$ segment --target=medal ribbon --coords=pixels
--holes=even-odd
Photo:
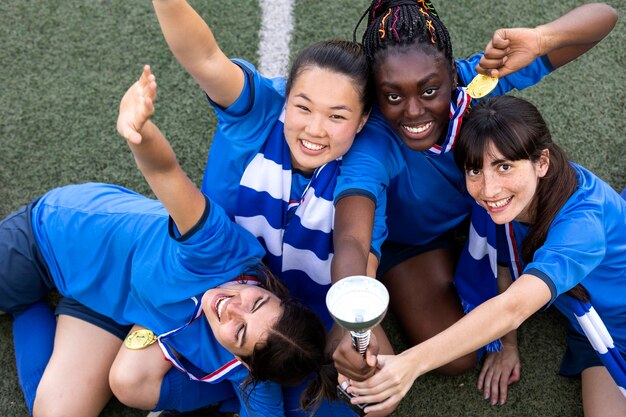
[[[446,137],[442,145],[436,144],[427,151],[437,155],[451,151],[454,147],[461,127],[463,117],[471,102],[471,97],[466,92],[465,87],[457,87],[456,92],[456,101],[451,101],[450,106],[450,121]]]

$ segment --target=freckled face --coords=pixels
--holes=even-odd
[[[480,205],[486,209],[494,222],[498,224],[504,224],[515,220],[527,223],[534,223],[534,218],[531,210],[540,178],[544,177],[547,172],[549,161],[547,156],[542,156],[536,163],[526,159],[514,161],[509,161],[491,144],[483,156],[483,168],[479,170],[465,170],[467,191]]]
[[[376,63],[374,69],[374,77],[377,99],[382,113],[393,130],[409,148],[418,151],[427,150],[437,143],[446,134],[450,119],[449,114],[453,80],[448,64],[442,55],[434,55],[411,49],[388,53]]]
[[[304,172],[311,173],[317,168],[345,154],[351,146],[357,132],[361,130],[367,118],[363,113],[363,106],[359,91],[354,85],[354,81],[348,76],[317,67],[310,67],[302,70],[293,83],[286,104],[284,132],[291,154],[292,166]]]
[[[265,340],[269,331],[282,314],[283,309],[277,296],[259,286],[244,284],[239,284],[220,288],[216,288],[206,291],[202,298],[202,308],[214,334],[219,343],[234,354],[241,357],[251,355],[256,344]]]

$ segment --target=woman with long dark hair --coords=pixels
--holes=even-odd
[[[497,248],[499,264],[506,265],[498,268],[498,279],[510,280],[520,274],[505,291],[481,304],[450,328],[397,356],[378,356],[380,371],[366,382],[354,382],[350,391],[360,396],[354,402],[383,403],[370,407],[372,411],[398,402],[418,376],[466,354],[514,330],[532,314],[552,304],[568,318],[567,350],[561,368],[562,375],[582,377],[584,416],[622,416],[626,414],[626,260],[626,201],[613,189],[588,170],[568,160],[563,150],[553,142],[547,126],[537,108],[521,98],[503,96],[489,99],[476,106],[464,122],[455,152],[456,161],[464,172],[468,192],[496,225],[510,225],[511,241],[500,240]],[[520,248],[509,252],[509,247]]]

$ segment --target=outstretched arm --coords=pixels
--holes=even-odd
[[[558,68],[568,63],[588,51],[610,33],[617,21],[617,12],[609,5],[602,3],[593,3],[580,6],[553,21],[535,28],[508,28],[496,30],[492,38],[485,49],[485,54],[476,68],[478,72],[502,78],[528,65],[538,57],[546,55],[554,68]]]
[[[156,77],[152,74],[149,66],[145,66],[139,80],[129,88],[121,100],[117,125],[118,132],[126,139],[129,146],[134,155],[137,165],[155,194],[170,214],[181,234],[185,233],[197,223],[205,209],[205,198],[195,185],[187,176],[178,163],[174,152],[167,140],[156,126],[149,120],[154,111],[154,102],[157,90]]]
[[[239,97],[244,85],[244,77],[243,70],[227,58],[219,47],[210,28],[190,5],[185,0],[153,0],[153,5],[164,37],[175,57],[214,102],[224,108],[229,106]]]
[[[396,406],[409,390],[416,378],[451,361],[467,354],[517,328],[520,324],[546,304],[551,298],[550,289],[543,280],[531,275],[521,275],[508,290],[482,304],[449,328],[428,340],[395,356],[378,355],[378,365],[381,369],[372,377],[362,382],[353,382],[348,391],[359,395],[351,401],[358,403],[379,403],[366,408],[365,412],[389,409]]]

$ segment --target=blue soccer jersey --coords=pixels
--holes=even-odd
[[[463,173],[456,166],[452,152],[437,154],[428,151],[420,152],[409,149],[389,126],[379,110],[375,108],[366,124],[343,161],[341,173],[336,189],[336,200],[352,195],[362,195],[373,199],[378,206],[386,204],[379,197],[387,193],[386,209],[388,236],[390,241],[412,245],[424,245],[458,226],[470,213],[473,201],[465,190]],[[541,57],[524,69],[499,80],[498,87],[489,95],[501,95],[513,89],[520,90],[537,83],[552,70],[549,60]],[[456,61],[460,85],[467,85],[476,75],[475,67],[483,54],[477,54],[466,60]],[[374,228],[373,246],[384,239],[384,228]]]
[[[195,307],[205,291],[230,281],[253,267],[264,254],[262,247],[251,234],[230,220],[218,205],[207,202],[207,208],[197,225],[184,235],[180,235],[160,202],[115,185],[88,183],[55,189],[42,196],[33,209],[31,221],[38,245],[59,292],[122,324],[140,324],[160,335],[179,328],[184,328],[167,340],[167,345],[172,346],[198,374],[211,376],[210,382],[229,380],[242,399],[242,412],[265,415],[282,415],[282,398],[274,392],[281,387],[263,383],[257,387],[251,401],[246,402],[240,386],[249,373],[232,354],[218,343],[203,316],[193,321]]]
[[[285,104],[285,80],[281,78],[268,79],[260,75],[252,65],[244,61],[236,60],[246,75],[241,96],[225,110],[211,102],[219,121],[203,179],[203,191],[222,206],[233,220],[252,232],[266,249],[267,254],[264,260],[272,272],[283,280],[292,294],[314,310],[329,327],[333,322],[326,308],[325,297],[331,282],[330,267],[334,250],[332,243],[332,232],[334,212],[333,199],[341,160],[330,162],[309,176],[291,169],[290,154],[284,135],[283,111]],[[384,206],[380,207],[375,226],[384,239]]]
[[[582,329],[569,310],[561,295],[581,283],[589,293],[591,303],[603,321],[620,351],[626,354],[626,202],[611,187],[585,168],[572,164],[576,170],[579,187],[557,214],[551,225],[544,245],[535,252],[532,262],[525,266],[524,273],[534,275],[544,280],[550,288],[552,296],[551,303],[567,317],[574,328],[582,334]],[[516,241],[521,242],[524,236],[515,235]]]

